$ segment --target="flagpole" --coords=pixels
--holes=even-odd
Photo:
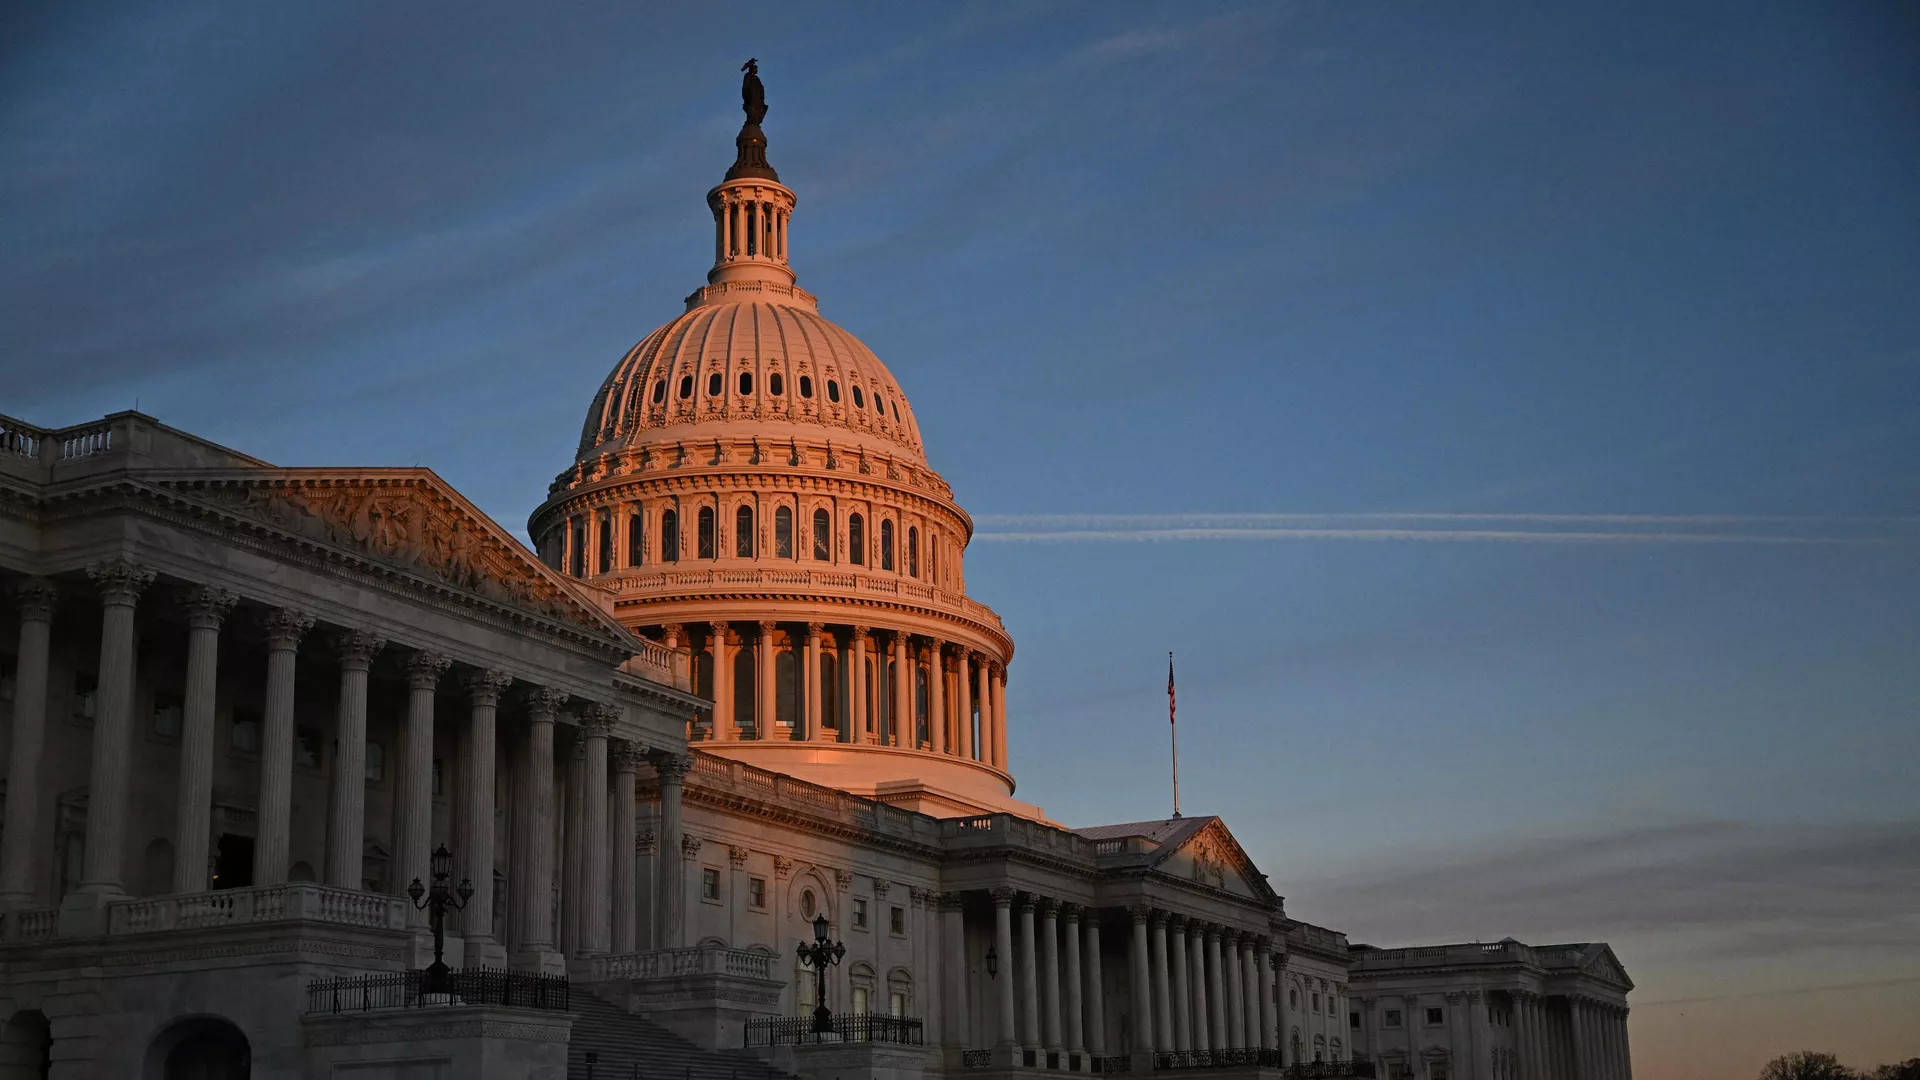
[[[1169,651],[1169,681],[1168,686],[1170,733],[1172,762],[1173,818],[1181,817],[1179,799],[1177,741],[1177,730],[1174,685],[1173,653]]]

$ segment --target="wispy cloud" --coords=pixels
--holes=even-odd
[[[979,515],[976,539],[998,542],[1068,543],[1073,542],[1163,542],[1216,540],[1357,540],[1380,541],[1616,544],[1621,543],[1821,545],[1882,544],[1904,539],[1920,517],[1806,517],[1751,515],[1364,513],[1205,513],[1175,514]]]

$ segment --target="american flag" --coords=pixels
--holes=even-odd
[[[1169,676],[1167,690],[1169,701],[1169,715],[1170,725],[1175,724],[1175,682],[1174,677],[1173,654],[1169,652]]]

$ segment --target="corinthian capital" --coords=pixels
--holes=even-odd
[[[417,690],[433,690],[451,663],[450,659],[440,654],[423,650],[412,652],[405,663],[410,688]]]
[[[551,721],[558,712],[563,709],[569,699],[569,695],[564,691],[545,686],[535,686],[529,688],[523,695],[524,704],[533,718]]]
[[[199,586],[190,589],[183,599],[188,618],[188,625],[195,629],[219,629],[239,598],[230,590],[214,586]]]
[[[369,666],[376,655],[386,647],[386,640],[375,633],[357,630],[346,630],[339,633],[334,640],[336,656],[343,668],[363,670]]]
[[[271,649],[294,649],[316,621],[311,614],[291,608],[278,608],[268,612],[262,619],[262,629]]]
[[[678,754],[663,750],[652,752],[649,760],[662,782],[676,784],[681,783],[686,775],[693,769],[694,759],[691,754]]]
[[[87,574],[99,592],[103,603],[111,605],[133,606],[141,593],[155,579],[155,571],[122,558],[116,558],[88,567]]]
[[[512,676],[507,672],[489,669],[470,671],[462,681],[472,704],[476,706],[493,706],[498,704],[501,696],[511,684]]]
[[[39,577],[28,577],[14,583],[9,591],[23,620],[40,621],[49,621],[58,598],[58,588],[50,579]]]

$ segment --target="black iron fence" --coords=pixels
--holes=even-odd
[[[919,1046],[924,1044],[923,1020],[882,1014],[838,1014],[829,1018],[833,1037],[823,1041],[849,1043],[884,1043]],[[793,1045],[817,1041],[812,1032],[813,1017],[785,1017],[769,1016],[746,1021],[743,1045],[750,1047]]]
[[[1372,1078],[1376,1075],[1373,1063],[1363,1059],[1347,1061],[1305,1062],[1283,1065],[1283,1051],[1270,1048],[1226,1048],[1217,1050],[1156,1053],[1154,1057],[1154,1071],[1169,1071],[1201,1069],[1259,1068],[1279,1070],[1279,1075],[1290,1080],[1317,1080],[1321,1078]]]
[[[452,996],[465,1004],[566,1011],[569,1007],[570,984],[565,976],[538,975],[491,968],[473,968],[450,972]],[[414,1007],[427,1003],[421,992],[425,972],[409,971],[315,980],[308,983],[308,1014],[333,1013]]]

